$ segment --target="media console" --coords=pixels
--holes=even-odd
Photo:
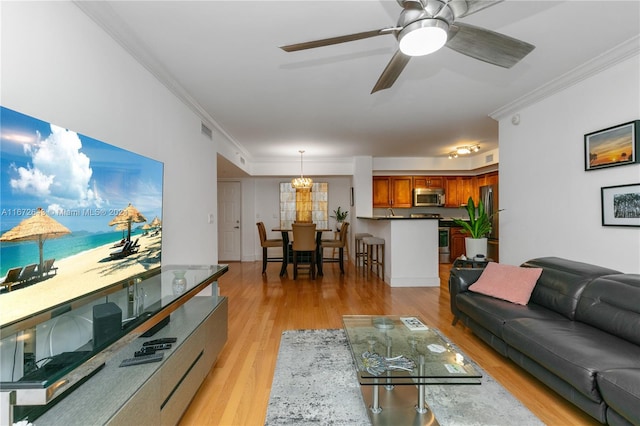
[[[62,310],[59,306],[1,328],[3,341],[16,344],[16,355],[11,369],[14,380],[10,381],[3,374],[0,392],[1,424],[9,424],[26,418],[37,424],[58,425],[81,424],[130,424],[142,421],[146,424],[174,424],[178,422],[202,382],[215,362],[227,339],[228,315],[228,299],[218,294],[217,279],[229,270],[227,265],[164,266],[155,273],[121,283],[74,301]],[[121,367],[122,360],[131,358],[143,347],[143,343],[163,338],[176,338],[170,348],[161,351],[164,355],[161,361]],[[41,356],[44,349],[55,353],[47,357],[60,363],[59,370],[52,369],[36,380],[19,380],[24,377],[35,377],[32,362]],[[79,341],[89,340],[73,349],[56,350],[53,342],[61,339],[72,347]],[[98,308],[99,315],[90,320],[92,309],[105,303],[113,304],[106,309]],[[122,324],[113,335],[114,316]],[[104,342],[94,348],[96,333]],[[124,314],[121,320],[116,305]],[[28,341],[22,344],[25,335]]]

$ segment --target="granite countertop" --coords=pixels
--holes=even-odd
[[[405,219],[414,220],[438,220],[441,218],[435,217],[420,217],[400,216],[397,215],[393,216],[357,216],[358,219],[375,220],[401,220]]]

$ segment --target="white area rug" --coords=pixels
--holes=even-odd
[[[354,365],[343,330],[292,330],[283,332],[279,351],[265,424],[269,426],[299,425],[339,425],[350,426],[371,425],[360,390]],[[532,413],[483,370],[474,364],[483,375],[482,385],[440,385],[429,386],[427,390],[427,403],[441,425],[501,425],[510,426],[517,424],[521,426],[543,424]]]

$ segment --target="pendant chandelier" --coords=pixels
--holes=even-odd
[[[313,184],[312,178],[305,178],[303,175],[303,160],[302,156],[305,151],[300,149],[301,163],[301,173],[300,177],[292,179],[291,184],[293,188],[298,189],[310,189]]]

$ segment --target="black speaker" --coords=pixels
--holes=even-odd
[[[93,306],[93,346],[94,350],[114,341],[114,339],[121,335],[122,325],[122,311],[114,302],[109,302]]]

